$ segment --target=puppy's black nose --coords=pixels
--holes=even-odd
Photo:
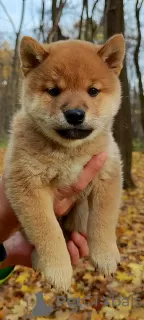
[[[64,114],[65,118],[69,124],[76,126],[77,125],[81,124],[84,120],[85,116],[85,112],[81,109],[70,109],[64,112]]]

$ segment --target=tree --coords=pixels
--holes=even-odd
[[[141,110],[141,124],[144,132],[144,89],[142,79],[142,75],[140,70],[139,61],[139,55],[141,43],[141,33],[140,16],[140,11],[142,7],[143,1],[144,0],[136,0],[135,8],[135,12],[137,28],[138,37],[137,38],[137,42],[134,54],[134,59],[136,71],[137,77],[138,78],[139,94]]]
[[[25,9],[26,0],[21,0],[22,2],[22,6],[20,20],[19,26],[18,30],[17,30],[13,21],[9,13],[2,0],[0,0],[0,5],[2,8],[10,23],[14,33],[15,37],[15,41],[12,60],[12,71],[8,79],[8,84],[3,93],[2,98],[3,105],[4,103],[5,112],[4,116],[5,118],[2,123],[3,123],[5,127],[1,128],[1,132],[4,131],[8,131],[9,129],[9,125],[11,118],[13,114],[16,110],[17,109],[18,101],[19,93],[18,95],[19,81],[19,57],[18,50],[21,33],[23,22],[24,21]]]
[[[42,36],[42,41],[43,43],[45,42],[45,38],[44,25],[45,11],[45,0],[42,0],[41,3],[41,9],[40,22],[38,36],[38,41],[40,41],[41,39],[41,34]]]
[[[59,26],[59,22],[61,18],[63,11],[64,8],[66,4],[66,0],[62,0],[58,1],[56,0],[52,0],[52,11],[51,9],[52,15],[52,27],[49,33],[48,32],[47,42],[53,42],[59,40],[60,40],[59,37],[61,34],[62,36],[61,31]]]
[[[21,31],[24,19],[25,10],[25,6],[26,0],[22,0],[22,6],[20,22],[19,26],[18,31],[17,31],[14,23],[5,6],[2,1],[3,0],[0,0],[0,4],[4,11],[11,25],[15,35],[15,44],[14,49],[13,60],[12,65],[13,73],[15,72],[18,58],[18,49],[19,41],[21,33]]]
[[[83,40],[94,42],[95,36],[96,38],[96,33],[98,26],[96,22],[93,17],[94,15],[95,10],[97,5],[99,1],[99,0],[94,1],[91,11],[91,16],[90,14],[89,5],[89,1],[87,0],[83,0],[82,6],[82,10],[80,20],[78,24],[77,25],[79,28],[79,33],[78,38],[81,39],[85,39]],[[84,13],[86,13],[86,19],[84,19]]]
[[[13,59],[12,66],[12,76],[10,80],[12,87],[12,92],[14,93],[12,105],[12,114],[14,113],[17,108],[18,96],[19,78],[19,74],[18,76],[19,70],[19,44],[21,33],[23,22],[24,21],[25,7],[26,0],[22,0],[22,5],[20,21],[19,27],[17,33],[16,31],[15,43]]]
[[[124,180],[124,188],[134,187],[134,183],[131,175],[132,155],[132,138],[131,115],[131,109],[130,102],[129,87],[127,73],[126,65],[126,61],[124,61],[123,69],[120,77],[122,85],[123,93],[123,97],[121,107],[115,119],[114,128],[114,136],[120,148],[123,162]],[[124,33],[124,7],[123,0],[105,0],[105,29],[104,27],[106,39],[110,37],[116,33]]]

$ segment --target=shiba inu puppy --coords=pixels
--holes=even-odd
[[[91,261],[98,270],[106,275],[114,273],[120,260],[119,252],[117,248],[115,231],[121,199],[122,181],[122,175],[120,155],[118,147],[112,135],[112,125],[114,117],[117,113],[121,102],[121,85],[118,77],[122,68],[125,51],[124,37],[120,34],[112,37],[103,45],[96,45],[85,41],[73,40],[62,41],[43,45],[30,37],[24,37],[21,42],[20,49],[21,66],[24,77],[21,98],[22,107],[14,117],[8,150],[5,162],[6,194],[29,240],[36,247],[33,256],[33,267],[42,271],[50,283],[60,290],[66,290],[71,286],[72,270],[70,258],[63,233],[59,223],[56,218],[53,209],[54,190],[57,188],[68,187],[76,181],[84,166],[92,156],[105,151],[108,157],[103,169],[99,172],[94,180],[83,192],[79,192],[75,205],[64,220],[64,229],[71,231],[87,232]]]

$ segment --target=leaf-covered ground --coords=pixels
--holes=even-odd
[[[58,294],[54,289],[50,289],[41,276],[30,269],[20,267],[16,267],[15,271],[11,277],[0,289],[0,320],[7,320],[34,319],[42,320],[55,318],[61,320],[65,320],[69,319],[74,320],[102,320],[117,319],[140,320],[144,319],[144,165],[144,154],[140,153],[133,153],[133,175],[137,188],[128,192],[124,192],[119,224],[117,229],[118,243],[121,254],[121,264],[113,278],[105,278],[95,273],[94,269],[89,265],[88,261],[83,261],[74,271],[73,283],[70,293],[59,301]],[[32,317],[30,314],[36,303],[36,292],[43,291],[45,302],[54,309],[49,317]],[[4,150],[1,150],[0,157],[0,171],[2,171],[2,165]]]

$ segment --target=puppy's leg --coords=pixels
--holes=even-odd
[[[89,197],[89,208],[90,210],[88,222],[88,243],[90,251],[90,256],[95,267],[98,267],[99,271],[106,275],[114,273],[120,260],[120,255],[117,247],[115,231],[118,218],[119,209],[120,205],[121,193],[121,174],[119,169],[116,175],[106,180],[102,180],[96,181],[92,191]]]
[[[71,284],[72,272],[72,268],[69,255],[62,231],[56,219],[55,215],[53,211],[53,195],[50,187],[41,188],[33,184],[29,185],[24,183],[24,181],[19,181],[19,184],[13,177],[13,183],[7,183],[7,188],[8,196],[13,207],[23,227],[27,237],[35,247],[35,251],[33,255],[33,259],[34,267],[44,273],[47,280],[59,290],[63,290],[64,291],[68,290]]]
[[[89,211],[88,206],[88,202],[87,198],[85,198],[80,201],[78,200],[74,206],[65,218],[64,221],[64,229],[71,232],[73,231],[77,231],[81,233],[87,233],[87,224]]]

